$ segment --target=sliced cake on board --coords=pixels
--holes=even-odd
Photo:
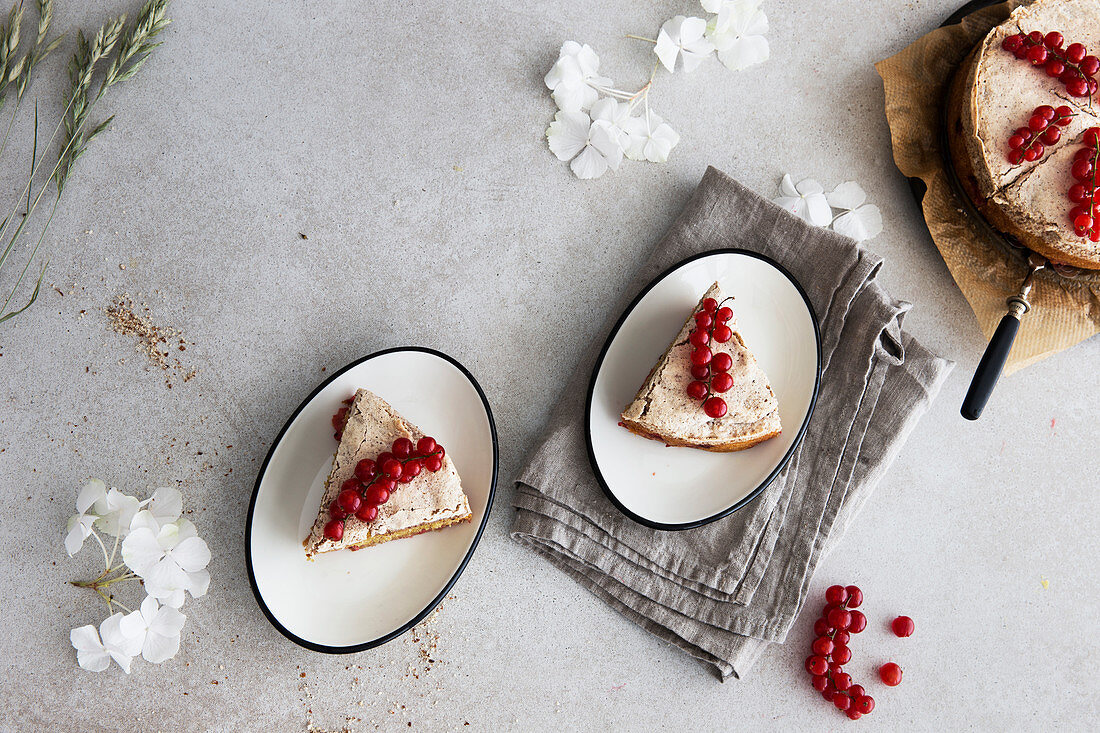
[[[442,446],[404,418],[382,398],[365,389],[359,389],[348,405],[333,417],[338,445],[317,518],[305,543],[306,556],[348,548],[356,549],[441,528],[471,519],[471,510],[454,465]]]
[[[716,281],[705,293],[687,321],[655,366],[633,400],[621,414],[622,425],[636,434],[674,446],[692,447],[718,452],[742,451],[781,433],[779,405],[766,376],[745,343],[730,305],[734,298],[725,294]]]

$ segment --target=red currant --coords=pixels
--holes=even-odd
[[[717,321],[720,323],[726,323],[733,318],[733,311],[728,307],[723,306],[717,310],[716,315]]]
[[[411,455],[413,448],[413,444],[408,438],[400,437],[393,442],[392,448],[392,452],[396,458],[401,459],[407,458]]]
[[[834,644],[832,640],[826,636],[821,636],[814,640],[812,645],[812,649],[816,655],[822,656],[826,656],[830,655],[834,647]]]
[[[1029,118],[1028,127],[1035,132],[1040,132],[1046,129],[1049,124],[1049,120],[1040,114],[1034,114]]]
[[[813,675],[811,683],[815,690],[821,692],[828,686],[828,678],[823,675]]]
[[[1075,64],[1079,64],[1083,61],[1087,54],[1085,46],[1079,43],[1072,43],[1065,49],[1065,55],[1068,61]]]
[[[841,711],[846,711],[849,709],[851,702],[850,698],[846,694],[840,693],[834,696],[832,700],[833,704]]]
[[[350,490],[353,491],[357,491],[361,484],[357,479],[353,477],[346,480],[342,483],[340,488],[341,492]]]
[[[1093,165],[1086,160],[1077,159],[1073,164],[1071,168],[1071,174],[1077,181],[1086,181],[1091,177],[1093,170]]]
[[[712,377],[711,385],[714,391],[718,393],[726,393],[733,385],[733,378],[726,372],[721,372]]]
[[[727,325],[716,325],[712,332],[713,338],[719,343],[727,343],[732,337],[732,331]]]
[[[344,511],[349,514],[356,513],[362,502],[362,498],[356,489],[345,489],[340,492],[337,498],[337,502]]]
[[[858,711],[863,714],[868,714],[873,711],[875,704],[873,697],[863,694],[858,700],[856,706]]]
[[[374,486],[380,487],[392,493],[395,490],[397,482],[393,479],[384,477],[375,482]]]
[[[696,329],[691,331],[688,341],[691,345],[697,347],[703,347],[709,345],[709,335],[703,330]]]
[[[838,630],[834,632],[832,637],[835,645],[847,645],[850,640],[850,633],[845,630]],[[841,662],[842,664],[847,662]]]
[[[822,697],[828,701],[832,701],[838,692],[834,684],[830,680],[823,691],[821,691]]]
[[[879,675],[885,685],[892,686],[896,686],[900,684],[903,674],[902,669],[895,663],[889,662],[879,667]]]
[[[840,608],[836,608],[829,611],[827,618],[829,624],[839,630],[847,630],[851,621],[851,612]]]
[[[828,670],[828,662],[824,657],[817,655],[812,655],[806,659],[806,668],[809,673],[813,675],[824,675]]]
[[[377,466],[381,469],[385,464],[389,460],[394,458],[393,454],[389,452],[383,452],[376,457],[376,462]]]
[[[1100,72],[1100,59],[1093,55],[1087,55],[1082,61],[1080,65],[1080,71],[1088,77],[1094,76],[1098,72]]]
[[[374,477],[377,471],[377,464],[372,460],[368,458],[359,461],[356,466],[354,472],[357,479],[364,483],[371,481]]]
[[[710,314],[706,312],[699,312],[694,317],[697,325],[700,330],[708,329],[712,324],[713,320]]]
[[[692,365],[691,369],[690,371],[694,379],[700,380],[704,380],[708,378],[710,374],[710,369],[709,365],[705,366],[698,366]]]
[[[402,464],[394,458],[390,458],[382,464],[383,473],[390,478],[397,479],[401,477],[402,473]]]
[[[329,508],[329,512],[332,519],[342,519],[346,518],[347,514],[340,506],[337,500],[334,499],[330,504]]]
[[[344,531],[344,523],[342,520],[334,519],[326,524],[323,531],[324,537],[333,541],[341,541]]]
[[[1024,158],[1023,152],[1017,149],[1010,151],[1007,157],[1010,163],[1014,165],[1018,165],[1023,162]]]
[[[691,358],[692,363],[697,366],[704,366],[709,364],[712,358],[712,352],[708,347],[704,346],[705,347],[698,347],[692,351]]]
[[[703,300],[701,304],[703,310],[709,313],[711,313],[715,311],[718,305],[717,301],[713,298],[708,297]]]
[[[366,498],[368,503],[375,506],[379,506],[386,503],[390,496],[390,491],[376,483],[367,490]]]
[[[1051,31],[1046,34],[1043,41],[1045,46],[1050,49],[1057,49],[1061,47],[1064,41],[1063,35],[1057,31]]]
[[[717,419],[726,415],[727,411],[727,405],[725,401],[718,397],[711,397],[704,402],[703,408],[706,414],[713,419]]]
[[[832,679],[837,689],[841,691],[846,691],[851,687],[852,683],[851,677],[846,673],[841,672],[841,673],[832,675]]]
[[[815,621],[814,630],[815,635],[820,636],[825,636],[833,632],[833,628],[829,626],[825,618],[820,618]]]
[[[1068,105],[1063,105],[1056,108],[1057,121],[1056,119],[1057,124],[1064,126],[1068,124],[1075,115],[1072,109]]]
[[[700,381],[692,381],[687,388],[687,393],[692,399],[701,400],[705,398],[708,390],[706,384]]]
[[[1047,75],[1053,78],[1059,78],[1064,72],[1066,67],[1065,67],[1064,63],[1056,58],[1050,58],[1043,67]]]
[[[434,455],[425,459],[424,466],[431,472],[438,472],[442,467],[443,463],[442,456]]]
[[[731,355],[725,352],[719,352],[713,356],[711,365],[716,372],[728,372],[732,366],[733,361]]]
[[[852,697],[854,701],[861,697],[865,695],[865,690],[863,686],[856,684],[852,684],[848,690],[848,694]]]
[[[354,515],[363,522],[370,522],[376,519],[378,512],[377,507],[364,501]]]
[[[857,720],[861,718],[862,714],[853,707],[849,707],[849,709],[845,712],[848,718],[852,720]]]
[[[838,643],[834,645],[834,648],[830,656],[832,660],[841,665],[847,664],[852,659],[852,654],[850,650],[847,646]]]
[[[421,460],[413,459],[404,464],[400,481],[402,483],[408,483],[421,473],[423,466]]]
[[[437,447],[436,439],[426,436],[419,439],[417,443],[417,453],[422,456],[430,455]]]
[[[1093,222],[1092,217],[1086,214],[1079,214],[1074,220],[1074,228],[1078,236],[1084,236],[1092,226]]]
[[[340,407],[332,417],[332,425],[335,430],[340,431],[343,427],[348,410],[348,407]]]
[[[1100,127],[1091,127],[1085,131],[1083,138],[1084,143],[1091,147],[1095,147],[1100,141]],[[1092,163],[1095,159],[1095,150],[1085,150],[1086,155],[1079,157],[1078,160],[1086,160]]]
[[[1066,83],[1067,90],[1071,96],[1080,97],[1084,97],[1089,95],[1087,80],[1081,78],[1075,78]]]
[[[1038,31],[1032,31],[1027,34],[1027,38],[1034,44],[1043,44],[1044,34]]]
[[[1024,136],[1017,134],[1015,134],[1009,138],[1009,147],[1014,150],[1022,148],[1028,140]]]
[[[1044,146],[1039,143],[1034,143],[1031,147],[1024,151],[1024,159],[1030,162],[1037,160],[1044,154],[1045,150]]]
[[[860,611],[854,610],[850,612],[850,622],[847,630],[851,633],[854,634],[862,632],[867,627],[867,620],[865,615]]]
[[[1057,126],[1052,126],[1043,131],[1039,138],[1045,145],[1055,145],[1060,139],[1061,133]]]
[[[1027,58],[1033,65],[1038,66],[1045,64],[1048,58],[1048,52],[1046,48],[1042,46],[1032,46],[1027,53]]]
[[[859,607],[863,601],[863,594],[860,588],[854,585],[848,585],[845,589],[848,595],[847,606],[850,610]]]
[[[1079,204],[1083,204],[1091,200],[1091,194],[1082,183],[1076,183],[1068,190],[1068,198],[1075,203]]]
[[[847,592],[843,586],[837,585],[828,587],[825,593],[825,598],[828,603],[838,605],[844,603],[847,599]]]
[[[892,621],[892,629],[896,636],[903,638],[911,636],[915,629],[915,625],[912,619],[907,616],[899,616]]]
[[[1002,47],[1005,51],[1013,52],[1019,49],[1023,44],[1023,38],[1018,33],[1017,35],[1007,36],[1002,42]]]

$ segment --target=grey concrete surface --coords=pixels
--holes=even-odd
[[[879,702],[861,729],[1086,729],[1100,712],[1096,671],[1100,526],[1097,437],[1099,340],[1093,339],[1004,380],[980,423],[963,422],[957,410],[985,341],[933,245],[891,156],[874,61],[893,53],[952,13],[960,0],[829,2],[768,1],[772,61],[735,75],[712,60],[691,75],[659,74],[651,103],[683,136],[667,165],[624,163],[620,173],[580,183],[548,151],[542,134],[555,109],[540,80],[566,38],[590,42],[601,54],[604,71],[626,88],[643,83],[651,62],[649,47],[622,35],[655,33],[663,19],[698,8],[691,2],[519,3],[176,0],[164,47],[98,111],[119,115],[80,162],[45,244],[52,259],[42,300],[23,317],[0,329],[0,537],[4,730],[641,730],[846,729],[850,723],[812,692],[802,668],[817,608],[808,609],[786,645],[772,647],[747,679],[721,684],[694,661],[643,633],[507,537],[513,478],[568,373],[619,299],[621,290],[711,163],[770,196],[783,173],[816,177],[828,187],[855,178],[883,210],[886,230],[869,245],[887,261],[881,278],[896,296],[916,303],[906,327],[960,366],[849,533],[813,582],[820,592],[831,582],[860,583],[872,625],[853,645],[852,671]],[[294,647],[268,624],[252,599],[242,558],[245,514],[257,468],[284,419],[326,373],[369,351],[419,343],[449,352],[470,367],[492,400],[501,437],[501,483],[493,516],[478,552],[430,629],[358,655],[334,658]],[[91,474],[134,492],[177,482],[213,555],[211,593],[184,606],[188,619],[180,655],[159,667],[138,660],[132,676],[78,670],[67,632],[104,614],[94,595],[66,584],[95,568],[93,549],[68,560],[60,536],[79,486]],[[123,292],[148,307],[157,324],[178,327],[192,346],[177,356],[197,377],[168,386],[128,339],[109,330],[103,308]],[[111,13],[137,10],[137,0],[59,1],[58,28],[94,28]],[[57,119],[65,77],[61,55],[46,63],[32,89],[44,121]],[[24,114],[0,166],[5,201],[21,186],[31,129]],[[891,658],[906,670],[902,687],[883,688],[873,670]],[[916,635],[896,641],[885,626],[899,612],[916,619]]]

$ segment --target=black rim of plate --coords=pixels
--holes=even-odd
[[[451,356],[428,347],[408,346],[382,350],[353,361],[335,372],[314,389],[292,413],[275,438],[259,470],[248,508],[245,541],[245,554],[249,582],[259,607],[272,625],[288,639],[309,650],[332,654],[346,654],[360,652],[380,646],[402,635],[426,617],[444,598],[462,574],[477,548],[490,516],[494,501],[499,469],[499,451],[497,431],[490,404],[481,386],[469,370]],[[489,425],[493,451],[493,472],[484,514],[470,547],[456,571],[424,609],[398,629],[374,640],[347,646],[332,646],[320,644],[301,638],[284,627],[268,607],[257,586],[253,568],[251,544],[254,511],[261,483],[272,455],[281,442],[287,430],[301,412],[323,389],[348,370],[373,359],[397,352],[419,352],[437,357],[456,367],[472,385],[482,402]]]
[[[585,410],[585,433],[589,460],[596,478],[604,494],[623,514],[639,524],[656,530],[677,531],[697,528],[729,516],[752,501],[771,484],[787,464],[802,441],[815,408],[819,392],[822,368],[821,340],[818,318],[805,290],[789,271],[770,257],[751,250],[736,248],[720,248],[699,253],[682,260],[669,267],[647,284],[625,309],[617,321],[601,350],[590,377]],[[592,406],[596,380],[608,351],[626,320],[645,296],[656,286],[677,270],[697,260],[721,254],[743,255],[763,261],[778,270],[796,289],[802,298],[812,323],[815,340],[816,362],[814,386],[806,414],[790,447],[768,476],[748,494],[729,507],[709,517],[684,523],[662,523],[645,518],[627,508],[616,496],[604,477],[595,455],[591,428]]]

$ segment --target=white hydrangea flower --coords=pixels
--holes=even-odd
[[[129,675],[133,657],[141,651],[143,640],[134,634],[132,629],[125,629],[122,624],[125,615],[120,612],[110,616],[101,623],[98,633],[94,626],[88,625],[70,631],[70,640],[77,653],[79,666],[87,670],[99,672],[107,669],[112,658]]]
[[[159,487],[145,503],[145,508],[135,514],[129,525],[130,532],[142,526],[148,527],[156,533],[163,526],[179,519],[182,513],[182,494],[176,489],[172,487]]]
[[[140,503],[135,497],[124,494],[116,488],[111,487],[104,496],[97,500],[93,508],[99,516],[95,524],[97,528],[109,535],[123,537],[128,533],[130,525],[134,517],[140,509]]]
[[[91,479],[81,490],[78,495],[76,505],[78,514],[72,516],[68,519],[65,540],[66,551],[71,558],[82,546],[85,539],[90,536],[94,524],[101,516],[92,510],[96,503],[106,498],[107,490],[105,483],[98,479]]]
[[[707,22],[701,18],[678,15],[663,23],[656,40],[654,51],[663,65],[670,71],[674,71],[677,57],[682,57],[684,70],[689,72],[698,67],[701,62],[715,50],[714,44],[705,37]]]
[[[592,48],[587,44],[582,45],[574,41],[566,41],[560,49],[559,57],[544,79],[545,84],[552,92],[552,96],[559,109],[566,111],[588,110],[600,97],[596,87],[609,87],[612,83],[610,79],[598,75],[599,58]]]
[[[647,160],[651,162],[666,162],[671,150],[680,141],[680,136],[656,114],[648,111],[645,115],[628,119],[625,128],[628,134],[628,142],[626,148],[626,156],[633,160]]]
[[[602,122],[624,149],[628,141],[628,134],[625,129],[630,118],[631,112],[630,104],[623,102],[619,102],[611,98],[603,98],[592,106],[591,113],[593,121]]]
[[[707,25],[707,38],[713,43],[720,61],[731,70],[737,71],[762,62],[770,57],[770,46],[764,35],[769,29],[767,17],[760,8],[759,0],[726,0],[720,3],[710,2],[711,7],[716,7],[717,16]]]
[[[802,219],[816,226],[827,226],[832,220],[832,211],[820,183],[812,179],[805,179],[796,185],[789,174],[785,174],[780,185],[781,196],[774,199],[775,203]]]
[[[139,526],[131,532],[122,543],[122,556],[127,566],[145,581],[145,587],[148,594],[174,608],[182,606],[187,591],[193,597],[199,597],[207,592],[210,578],[205,568],[211,558],[208,546],[197,534],[194,525],[185,518],[163,526],[155,533],[150,526]]]
[[[182,629],[187,618],[176,609],[168,606],[161,606],[153,596],[147,595],[138,610],[126,615],[121,622],[121,627],[127,638],[141,639],[140,652],[143,658],[152,663],[160,663],[175,656],[179,649]]]
[[[826,197],[830,206],[844,211],[832,221],[832,229],[857,241],[862,241],[872,238],[882,231],[883,225],[881,212],[878,207],[872,204],[866,204],[867,194],[857,182],[849,181],[839,185]]]
[[[610,169],[616,171],[623,157],[623,149],[607,123],[603,121],[593,122],[586,112],[559,110],[546,132],[550,150],[561,160],[570,162],[570,167],[578,178],[585,179],[597,178]]]

